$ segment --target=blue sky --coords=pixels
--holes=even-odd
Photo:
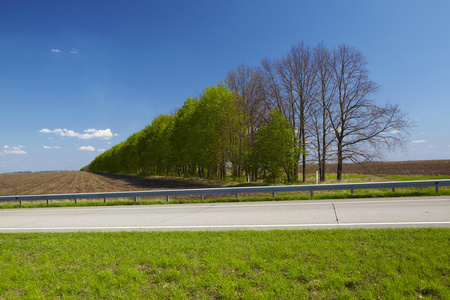
[[[187,97],[199,95],[203,88],[223,80],[228,72],[241,64],[257,66],[263,58],[280,58],[294,45],[302,41],[311,46],[322,42],[330,48],[343,44],[355,47],[366,56],[372,80],[382,86],[376,97],[378,103],[397,103],[417,125],[411,132],[406,151],[386,155],[384,160],[407,160],[450,159],[450,0],[361,1],[323,1],[252,0],[206,1],[111,1],[19,0],[0,1],[0,172],[58,170],[77,170],[86,165],[102,151],[124,140],[133,133],[142,129],[160,114],[167,114],[181,106]]]

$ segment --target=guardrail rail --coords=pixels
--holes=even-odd
[[[272,193],[273,198],[277,192],[309,191],[312,199],[314,191],[333,190],[350,190],[352,194],[355,189],[379,189],[390,188],[394,193],[396,188],[415,187],[427,187],[434,186],[437,194],[439,191],[439,187],[446,186],[450,186],[450,180],[426,180],[424,181],[407,181],[385,182],[361,183],[329,184],[306,185],[270,186],[246,187],[212,188],[198,189],[161,190],[141,191],[117,192],[93,193],[61,194],[35,195],[0,196],[0,202],[7,201],[19,201],[21,205],[23,201],[42,200],[46,200],[48,205],[49,200],[74,200],[76,204],[79,199],[103,199],[105,203],[107,198],[125,198],[132,197],[137,202],[138,197],[153,196],[165,196],[168,203],[170,196],[189,195],[199,195],[203,202],[204,195],[213,194],[234,194],[237,199],[239,194],[252,193],[261,193],[263,192]]]

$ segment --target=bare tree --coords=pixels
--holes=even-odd
[[[311,124],[310,128],[313,141],[311,144],[313,151],[318,162],[320,179],[321,182],[325,181],[326,167],[326,161],[331,156],[329,150],[334,140],[334,131],[333,133],[329,115],[330,108],[335,92],[335,87],[332,83],[332,58],[333,56],[330,50],[326,48],[323,44],[319,44],[314,49],[314,68],[316,76],[314,99],[314,103],[311,112]]]
[[[295,87],[295,81],[293,61],[288,56],[280,60],[270,60],[264,59],[262,62],[262,71],[264,82],[264,93],[267,104],[270,109],[275,109],[282,112],[293,128],[298,129],[299,125],[297,110],[297,104],[298,96]],[[288,181],[298,181],[298,163],[300,156],[300,152],[294,154],[295,160],[294,167],[289,169],[293,173],[287,173]],[[296,143],[301,139],[301,131],[297,130],[293,141]]]
[[[314,95],[316,92],[315,85],[316,75],[314,63],[314,57],[309,47],[301,43],[292,47],[285,59],[289,69],[291,69],[294,77],[294,87],[297,96],[296,103],[296,112],[299,123],[298,129],[302,152],[301,151],[302,161],[302,181],[306,182],[306,147],[310,137],[307,130],[310,126],[310,120],[311,120]]]
[[[281,59],[262,59],[260,68],[239,67],[228,74],[227,81],[230,88],[245,99],[246,109],[251,117],[248,124],[254,144],[255,133],[258,127],[265,122],[269,111],[274,108],[282,112],[296,132],[294,139],[296,144],[301,143],[294,151],[296,160],[292,173],[287,175],[289,180],[298,180],[298,164],[302,160],[303,182],[306,178],[306,150],[313,159],[318,161],[321,181],[325,181],[326,165],[331,158],[337,160],[337,178],[341,181],[343,161],[348,160],[356,162],[364,160],[373,160],[379,158],[383,150],[389,150],[403,144],[410,124],[397,106],[388,104],[379,107],[372,99],[380,87],[370,79],[366,60],[360,51],[344,45],[331,51],[320,43],[312,50],[304,43],[293,46]]]
[[[285,105],[285,101],[283,97],[283,93],[282,88],[278,74],[277,67],[278,61],[276,60],[262,59],[261,63],[262,87],[264,96],[264,100],[268,108],[271,109],[276,108],[283,112],[285,116],[287,115]]]
[[[343,45],[334,50],[333,66],[333,83],[336,89],[336,93],[332,103],[327,109],[336,139],[337,155],[337,180],[341,180],[343,161],[348,159],[354,162],[365,160],[372,160],[380,154],[380,149],[394,147],[402,144],[404,140],[404,134],[411,125],[397,107],[387,104],[383,107],[377,106],[371,98],[379,88],[377,84],[368,78],[367,62],[362,53],[354,48]]]
[[[256,139],[256,133],[259,127],[265,124],[269,115],[269,110],[264,100],[262,77],[259,69],[250,67],[245,65],[239,65],[236,69],[229,72],[226,79],[228,87],[242,100],[244,113],[242,115],[246,118],[247,136],[242,137],[241,154],[243,158],[243,163],[246,173],[250,176],[252,181],[256,181],[258,174],[258,168],[251,163],[247,150],[251,149],[255,145]],[[240,176],[240,170],[237,170],[237,176]]]
[[[245,110],[247,111],[249,128],[255,129],[268,119],[269,112],[264,102],[264,97],[262,84],[263,84],[259,68],[252,68],[245,65],[241,65],[227,74],[227,84],[230,89],[238,94],[244,100]]]
[[[314,84],[315,76],[313,60],[313,56],[308,46],[302,43],[292,47],[290,51],[280,60],[263,60],[261,64],[264,77],[264,86],[266,99],[270,108],[275,108],[281,111],[289,121],[292,127],[296,129],[295,142],[301,144],[300,150],[295,155],[297,159],[295,167],[293,168],[294,172],[291,177],[294,181],[298,181],[298,162],[302,159],[302,181],[306,182],[306,146],[309,138],[307,129],[314,90]]]

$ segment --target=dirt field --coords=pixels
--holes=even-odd
[[[0,196],[21,195],[56,194],[83,193],[106,192],[132,191],[160,189],[182,189],[195,188],[218,187],[212,182],[204,183],[186,179],[169,179],[163,178],[149,179],[133,176],[87,172],[75,172],[23,173],[25,174],[4,174],[0,175]]]
[[[178,178],[174,179],[164,177],[148,179],[135,176],[131,176],[88,172],[52,172],[44,173],[4,174],[0,175],[0,196],[22,195],[55,194],[84,193],[130,191],[161,189],[177,189],[200,188],[217,187],[224,186],[224,182]],[[450,160],[435,160],[429,161],[391,162],[369,163],[361,165],[349,164],[344,164],[344,174],[371,174],[375,175],[379,174],[398,175],[450,175]],[[313,174],[317,170],[317,166],[309,164],[307,170],[309,174]],[[333,173],[336,169],[336,165],[327,165],[327,173]],[[233,183],[227,182],[228,186]]]
[[[357,164],[349,163],[343,165],[343,174],[364,174],[377,175],[381,174],[388,175],[430,175],[441,176],[450,175],[450,160],[429,160],[427,161],[414,161],[392,162],[381,162]],[[307,174],[314,174],[318,169],[318,165],[307,165]],[[326,171],[328,173],[335,173],[337,168],[337,164],[328,164]],[[299,170],[301,174],[301,169],[299,169]]]

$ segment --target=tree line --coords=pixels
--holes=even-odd
[[[272,182],[280,180],[295,182],[299,180],[299,164],[302,170],[301,181],[306,181],[306,163],[316,162],[319,168],[320,180],[324,182],[327,162],[337,162],[337,179],[341,181],[343,161],[361,162],[379,159],[384,152],[402,146],[411,124],[397,106],[386,103],[380,106],[373,98],[379,89],[378,85],[370,79],[366,60],[363,54],[355,48],[344,45],[331,49],[321,44],[312,48],[301,42],[293,47],[280,59],[263,59],[260,65],[255,67],[241,65],[227,74],[225,82],[204,89],[200,97],[189,97],[174,114],[157,116],[151,124],[95,158],[89,166],[89,170],[116,173],[137,173],[225,179],[227,167],[232,169],[232,177],[255,181],[260,178]]]

